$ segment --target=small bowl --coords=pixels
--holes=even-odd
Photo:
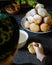
[[[20,30],[19,42],[18,43],[18,48],[20,48],[24,47],[24,46],[26,43],[28,39],[28,33],[23,30]]]
[[[5,11],[10,14],[17,14],[20,10],[20,5],[15,4],[17,3],[12,3],[12,4],[5,7]]]

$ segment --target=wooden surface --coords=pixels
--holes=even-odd
[[[36,34],[33,34],[28,31],[24,30],[29,34],[29,38],[26,45],[22,48],[19,50],[14,59],[14,62],[17,64],[30,63],[32,63],[36,65],[40,65],[41,64],[39,60],[38,62],[38,58],[37,60],[36,55],[33,55],[29,53],[27,47],[29,43],[35,41],[39,42],[43,45],[44,49],[46,55],[51,56],[52,56],[52,32],[47,34],[40,35]],[[21,20],[25,15],[25,13],[21,13],[18,15],[19,14],[13,16],[16,18],[16,19],[19,25],[20,29],[24,29],[23,30],[25,29],[21,26]],[[25,11],[24,10],[24,12],[25,12]]]

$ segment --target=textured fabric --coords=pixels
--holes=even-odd
[[[52,58],[48,57],[44,57],[44,59],[42,61],[42,65],[52,65]]]
[[[18,42],[19,36],[19,27],[17,22],[14,17],[10,16],[8,16],[4,18],[4,16],[0,21],[0,61],[4,59],[11,54],[16,47]],[[5,14],[4,13],[4,15],[5,15]],[[1,16],[0,15],[0,17],[1,17]]]
[[[43,62],[42,60],[42,65],[52,65],[52,58],[48,57],[44,57]],[[36,65],[31,63],[30,63],[18,64],[14,64],[14,63],[11,65]],[[39,63],[39,65],[40,65],[40,64]]]

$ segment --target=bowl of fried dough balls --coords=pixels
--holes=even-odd
[[[27,30],[31,32],[41,34],[48,33],[52,31],[52,16],[45,8],[43,4],[37,3],[35,7],[27,12],[23,18],[22,19],[21,25],[22,23],[22,25],[25,29],[26,30]]]

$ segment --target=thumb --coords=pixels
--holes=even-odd
[[[35,46],[33,46],[34,50],[35,50],[36,54],[39,53],[39,47]]]

